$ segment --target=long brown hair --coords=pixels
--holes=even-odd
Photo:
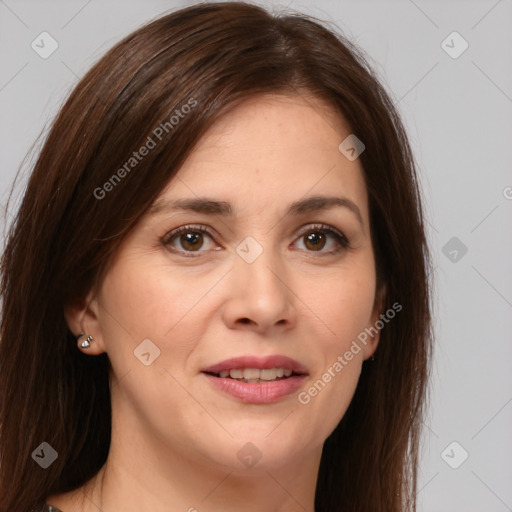
[[[366,147],[360,157],[369,196],[371,229],[377,265],[378,285],[386,290],[384,311],[397,301],[404,309],[383,329],[374,361],[365,362],[354,398],[340,423],[324,444],[315,499],[316,512],[389,512],[415,510],[419,442],[431,356],[430,258],[426,238],[418,180],[411,150],[403,127],[393,103],[357,47],[318,20],[304,15],[273,15],[258,6],[238,2],[198,4],[158,18],[127,36],[100,59],[77,85],[57,115],[29,179],[21,205],[9,232],[1,264],[3,305],[0,350],[0,512],[27,512],[49,495],[76,489],[97,473],[108,457],[111,417],[107,354],[89,358],[80,352],[63,316],[64,305],[81,299],[100,282],[119,244],[150,206],[213,122],[248,98],[263,93],[305,94],[324,100],[342,116]],[[30,456],[42,442],[48,442],[59,454],[54,463],[44,470]],[[127,170],[126,163],[160,126],[161,139],[147,155]],[[180,123],[169,120],[175,111]]]

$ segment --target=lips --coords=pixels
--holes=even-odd
[[[258,369],[258,370],[279,369],[290,370],[292,374],[301,375],[308,375],[307,368],[295,360],[283,355],[274,355],[265,357],[251,356],[234,357],[220,362],[202,369],[201,372],[220,376],[221,372],[233,370]]]
[[[286,356],[279,355],[264,357],[246,356],[231,358],[204,368],[201,372],[214,387],[223,393],[243,402],[257,404],[266,404],[278,401],[296,392],[303,384],[309,374],[305,366]]]

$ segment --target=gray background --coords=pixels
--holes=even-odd
[[[316,2],[259,2],[263,5],[278,8],[286,6],[336,23],[345,35],[362,47],[397,103],[407,127],[420,169],[435,265],[436,348],[430,412],[424,435],[419,491],[419,511],[440,511],[493,512],[512,511],[512,240],[511,235],[512,219],[512,0],[436,1],[419,0],[371,1],[323,0]],[[0,38],[1,50],[0,83],[0,202],[3,207],[14,176],[37,137],[50,121],[62,101],[86,70],[111,46],[142,23],[172,9],[194,3],[171,1],[40,1],[0,0]],[[51,56],[44,60],[30,46],[43,30],[49,32],[60,46]],[[470,44],[463,54],[453,59],[445,50],[458,54],[464,41],[452,36],[443,42],[455,30]],[[22,165],[23,171],[16,190],[21,193],[33,158]],[[2,212],[2,227],[12,214]],[[36,156],[40,142],[33,147]]]

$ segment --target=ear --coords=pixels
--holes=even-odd
[[[91,291],[86,297],[77,300],[72,303],[66,305],[64,309],[64,315],[69,328],[72,334],[77,338],[82,332],[85,336],[77,340],[77,348],[85,354],[90,355],[97,355],[106,352],[99,319],[99,304],[97,299]],[[89,335],[93,335],[93,340],[88,348],[82,348],[79,343],[84,340]]]
[[[381,318],[384,308],[387,292],[387,288],[385,284],[381,284],[376,291],[373,310],[370,323],[367,328],[368,337],[363,349],[364,357],[365,360],[371,357],[377,349],[380,338],[380,332],[384,323]]]

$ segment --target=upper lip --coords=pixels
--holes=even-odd
[[[224,370],[252,368],[261,369],[282,368],[291,370],[297,374],[308,374],[307,368],[295,360],[284,355],[272,355],[264,357],[250,355],[246,355],[227,359],[210,366],[206,367],[201,370],[203,372],[215,373],[217,374]]]

